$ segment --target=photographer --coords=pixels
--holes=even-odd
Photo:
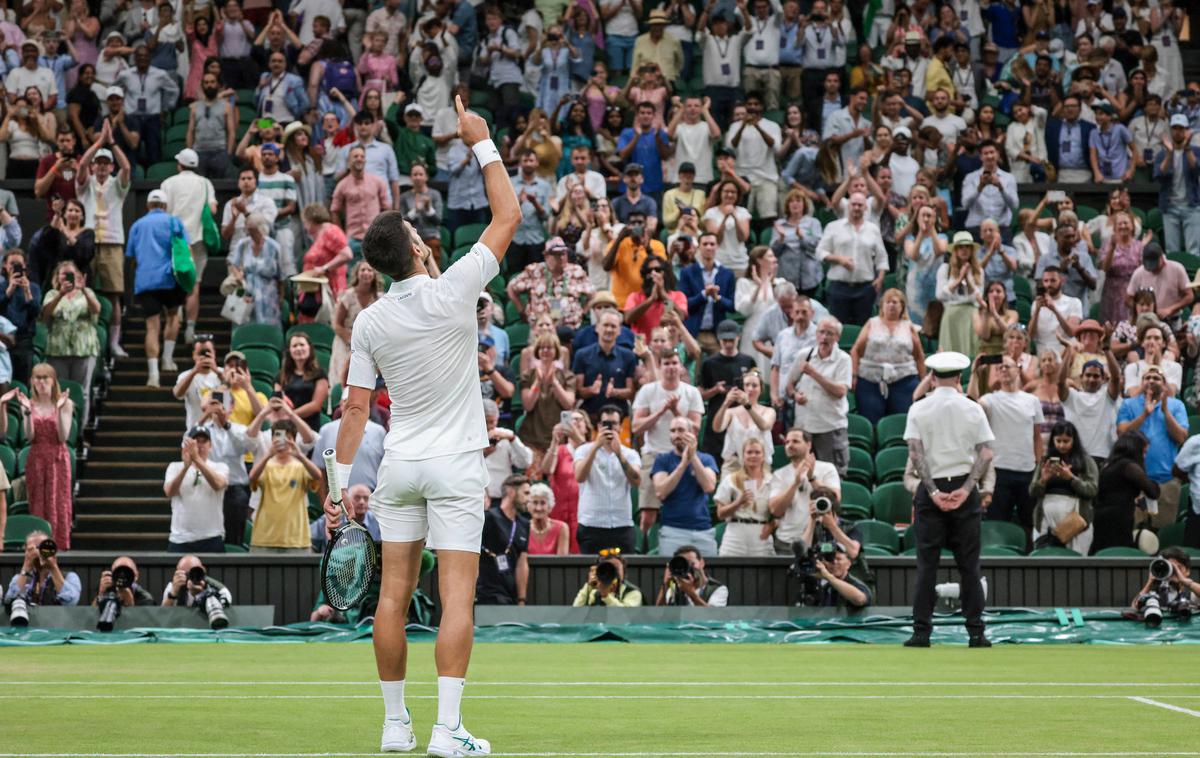
[[[167,552],[177,553],[200,552],[225,552],[223,500],[228,479],[229,467],[226,463],[208,460],[213,446],[208,426],[196,426],[188,432],[181,444],[181,460],[168,464],[164,484],[164,494],[171,499],[171,525]]]
[[[619,547],[600,550],[597,564],[589,568],[588,579],[586,583],[579,591],[573,603],[573,607],[605,605],[612,607],[639,607],[643,605],[643,595],[640,589],[633,584],[625,580],[625,562]]]
[[[656,599],[656,605],[725,607],[728,603],[728,588],[705,573],[705,562],[696,546],[684,545],[677,549],[664,571],[664,578]]]
[[[96,597],[92,601],[92,606],[98,606],[105,596],[114,593],[122,607],[155,605],[154,596],[138,584],[139,570],[134,560],[128,556],[120,556],[114,560],[110,569],[101,573]]]
[[[846,547],[839,543],[822,543],[820,557],[815,564],[821,580],[816,607],[863,608],[870,604],[873,595],[868,586],[850,575],[852,560]]]
[[[806,548],[829,542],[836,543],[847,555],[851,562],[856,561],[861,553],[861,542],[858,538],[858,529],[844,530],[842,521],[837,514],[839,507],[839,493],[835,490],[817,485],[813,487],[809,501],[809,517],[801,532],[800,541]]]
[[[74,572],[63,572],[57,562],[57,544],[43,531],[33,531],[26,536],[24,559],[20,573],[11,579],[3,600],[5,608],[12,614],[14,601],[21,601],[26,605],[49,605],[74,606],[78,604],[81,594],[81,584],[79,576]]]
[[[1190,577],[1191,558],[1183,548],[1169,547],[1160,551],[1159,556],[1152,560],[1147,581],[1131,601],[1131,608],[1150,626],[1158,626],[1165,612],[1189,619],[1193,609],[1200,605],[1200,584]]]
[[[178,562],[170,585],[164,588],[161,606],[195,607],[200,606],[209,588],[215,591],[223,606],[230,606],[233,602],[232,594],[225,585],[208,575],[205,566],[197,555],[184,555]]]

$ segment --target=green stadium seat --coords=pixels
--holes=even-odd
[[[295,325],[288,330],[283,344],[285,349],[294,334],[301,333],[307,335],[314,346],[320,348],[331,349],[336,335],[333,329],[328,325],[316,322]]]
[[[1034,550],[1028,555],[1031,557],[1082,557],[1079,553],[1064,547],[1050,546],[1052,547],[1045,547]]]
[[[235,93],[236,101],[238,105],[244,105],[253,107],[256,103],[256,91],[253,89],[238,89]]]
[[[1008,547],[1023,553],[1027,544],[1027,536],[1023,528],[1014,523],[995,520],[983,520],[981,527],[981,545]]]
[[[907,414],[891,414],[880,419],[876,431],[878,449],[885,449],[891,447],[906,447],[907,444],[904,439],[904,433],[907,421]]]
[[[98,319],[98,323],[106,327],[110,326],[113,309],[112,301],[107,297],[103,295],[96,295],[101,307],[101,310]]]
[[[277,325],[271,324],[249,323],[236,327],[233,331],[231,337],[231,350],[243,350],[247,348],[253,348],[273,351],[277,356],[281,355],[284,347],[284,331]]]
[[[238,104],[239,123],[248,123],[254,120],[259,116],[257,110],[253,105],[245,104]]]
[[[854,526],[863,540],[864,544],[885,549],[887,555],[896,555],[900,550],[900,538],[892,524],[872,519],[857,522]]]
[[[715,541],[719,549],[727,526],[727,522],[722,521],[716,524],[714,531],[715,533]]]
[[[53,536],[51,524],[46,520],[36,516],[25,514],[18,514],[9,517],[4,531],[3,542],[6,551],[20,551],[24,549],[24,543],[27,535],[34,531],[42,531]]]
[[[1147,558],[1146,554],[1137,548],[1122,546],[1113,546],[1101,550],[1095,553],[1095,557],[1124,557]]]
[[[875,445],[875,432],[869,420],[859,414],[848,414],[848,436],[850,445],[859,447],[869,453],[873,453]]]
[[[912,524],[913,498],[901,482],[893,482],[877,486],[872,495],[874,517],[882,521],[894,524]]]
[[[843,481],[841,485],[841,515],[848,519],[859,519],[870,518],[872,511],[872,500],[870,492],[865,486],[851,481]]]
[[[1200,271],[1200,255],[1198,255],[1183,251],[1170,251],[1167,255],[1168,260],[1176,261],[1185,267],[1189,276],[1194,276],[1198,269]]]
[[[876,453],[874,462],[875,470],[875,478],[877,483],[897,482],[902,481],[908,458],[908,448],[890,447],[881,450]]]
[[[893,557],[897,554],[884,548],[876,545],[867,544],[862,546],[861,550],[862,554],[868,557]]]
[[[10,408],[8,412],[8,427],[7,434],[3,441],[6,446],[14,450],[18,450],[22,447],[24,430],[22,416],[14,409]]]
[[[1177,522],[1165,526],[1160,529],[1158,533],[1160,548],[1182,546],[1185,530],[1185,523],[1181,522]]]
[[[510,345],[510,352],[519,353],[521,349],[530,344],[530,328],[528,323],[523,320],[511,322],[503,329],[509,337]]]
[[[7,445],[0,445],[0,464],[3,468],[10,481],[16,477],[16,465],[17,455],[15,450]]]
[[[177,164],[171,160],[152,164],[146,171],[145,181],[162,183],[161,182],[177,173]]]
[[[874,461],[869,453],[857,447],[851,447],[848,473],[846,478],[850,481],[869,487],[874,484]]]
[[[329,350],[320,346],[316,346],[314,349],[314,355],[318,364],[322,370],[328,372],[331,359],[331,350]]]
[[[253,378],[268,382],[274,383],[278,378],[281,365],[279,354],[270,350],[258,348],[246,348],[241,351],[245,354],[249,370]]]
[[[848,324],[843,326],[841,337],[840,335],[838,346],[843,350],[848,352],[852,348],[863,327],[856,325]]]
[[[456,250],[463,247],[468,247],[477,242],[487,225],[480,223],[473,224],[464,224],[453,231],[453,244]]]
[[[1096,217],[1100,214],[1099,210],[1093,207],[1085,205],[1077,204],[1076,207],[1076,213],[1080,221],[1085,223]]]
[[[657,554],[659,543],[660,524],[656,522],[650,529],[648,533],[642,533],[639,528],[637,543],[637,550],[640,554],[647,555],[653,555]]]
[[[9,516],[29,513],[29,505],[27,501],[16,501],[8,504],[7,511]]]
[[[789,464],[789,460],[786,453],[785,446],[781,445],[776,445],[774,447],[771,465],[773,470],[777,470]]]
[[[1008,547],[993,545],[981,546],[980,557],[1020,557],[1022,554]]]
[[[900,554],[901,556],[910,557],[915,557],[917,553],[917,549],[913,547],[907,549]],[[940,552],[941,559],[953,559],[953,554],[949,549],[943,548]]]

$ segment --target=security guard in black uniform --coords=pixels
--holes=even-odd
[[[960,392],[960,373],[970,365],[970,359],[957,352],[944,352],[928,357],[925,365],[935,374],[935,390],[909,409],[905,434],[913,466],[921,481],[915,496],[915,529],[917,545],[917,583],[914,594],[913,634],[904,646],[929,648],[936,594],[935,588],[941,548],[952,550],[961,576],[961,600],[971,647],[991,647],[984,633],[983,614],[985,599],[981,583],[980,552],[981,501],[975,484],[982,478],[993,456],[991,446],[994,437],[983,409]]]

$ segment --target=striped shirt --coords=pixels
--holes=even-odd
[[[272,174],[262,173],[258,174],[258,193],[262,194],[274,201],[278,214],[290,202],[298,202],[298,186],[292,175],[277,171]],[[274,226],[275,230],[288,227],[292,216],[277,215]]]

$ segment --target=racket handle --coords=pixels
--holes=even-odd
[[[337,463],[334,448],[328,448],[323,453],[324,460],[330,497],[332,502],[341,507],[348,520],[350,517],[348,511],[342,500],[342,489],[343,483],[339,472],[340,464]],[[346,465],[346,469],[351,468]]]

